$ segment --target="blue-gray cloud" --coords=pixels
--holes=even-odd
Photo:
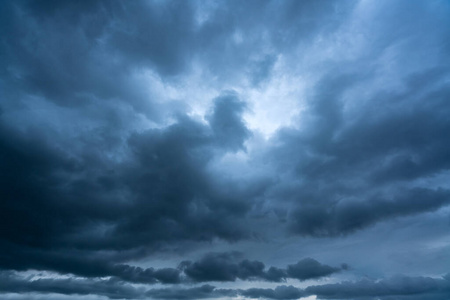
[[[167,288],[153,289],[137,288],[123,282],[112,280],[104,280],[90,281],[82,279],[39,279],[31,281],[24,280],[11,273],[1,273],[0,291],[14,293],[28,293],[32,292],[55,293],[67,295],[85,295],[94,294],[104,296],[110,299],[145,299],[149,297],[153,299],[190,299],[219,298],[226,297],[232,299],[238,296],[246,298],[279,299],[298,299],[302,297],[315,296],[319,299],[369,299],[373,298],[382,299],[403,299],[407,300],[424,299],[442,300],[447,299],[450,294],[450,284],[448,275],[440,278],[398,276],[377,281],[369,280],[310,286],[305,289],[282,285],[272,289],[255,288],[245,289],[221,289],[211,285],[205,285],[187,288]]]
[[[294,264],[290,264],[285,268],[278,268],[273,266],[266,270],[263,262],[259,261],[251,261],[247,259],[238,261],[238,253],[209,253],[196,262],[188,261],[184,261],[179,265],[189,279],[195,282],[216,281],[220,282],[241,280],[258,280],[278,282],[285,281],[290,278],[302,281],[325,277],[341,271],[347,268],[345,264],[341,267],[334,267],[322,264],[311,258],[305,258]]]
[[[359,266],[352,263],[353,255],[358,255],[357,239],[384,239],[374,229],[384,225],[394,232],[399,221],[422,226],[420,235],[405,228],[404,249],[431,232],[434,240],[423,246],[422,254],[433,256],[432,262],[450,263],[438,254],[449,248],[448,239],[428,220],[447,220],[450,201],[449,83],[450,73],[450,7],[446,1],[415,2],[397,1],[217,1],[101,1],[30,1],[0,3],[0,245],[1,293],[85,295],[114,298],[191,299],[240,296],[275,299],[294,299],[315,294],[319,299],[448,299],[448,276],[440,278],[442,266],[430,265],[421,277],[388,277],[382,265]],[[274,251],[293,241],[311,253],[294,253],[282,258]],[[350,254],[341,249],[314,248],[318,239],[321,243],[356,245]],[[30,271],[49,272],[54,278],[33,279],[24,277]],[[311,285],[302,289],[292,285],[273,288],[273,282],[301,283]],[[386,253],[393,253],[400,242],[386,241]],[[332,276],[336,283],[316,285],[312,282]],[[258,282],[258,288],[227,288],[244,282],[249,285]],[[163,284],[172,286],[147,290],[149,284]],[[366,273],[380,280],[360,279]],[[348,275],[353,281],[337,282]],[[208,282],[222,286],[197,285]]]

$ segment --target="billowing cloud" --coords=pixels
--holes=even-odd
[[[339,268],[321,264],[317,261],[311,258],[305,258],[294,264],[288,265],[286,269],[271,267],[265,271],[265,266],[263,262],[257,261],[251,261],[247,259],[242,260],[238,260],[239,253],[209,253],[196,262],[189,261],[185,261],[180,264],[181,268],[188,277],[194,281],[200,282],[207,281],[235,281],[236,279],[247,280],[264,280],[278,282],[290,278],[297,279],[302,281],[310,279],[315,279],[331,275],[347,268],[346,266]]]
[[[242,297],[276,299],[296,299],[315,296],[319,299],[448,299],[448,272],[450,188],[450,139],[450,88],[450,5],[445,1],[279,1],[102,1],[79,2],[26,0],[0,3],[0,234],[0,293],[7,299],[51,297],[98,299],[197,299]]]
[[[183,116],[177,123],[163,129],[153,129],[131,135],[126,141],[128,156],[126,163],[104,158],[98,161],[95,153],[86,153],[74,159],[73,154],[62,151],[44,134],[40,137],[15,131],[2,124],[3,143],[2,148],[2,195],[5,200],[2,204],[3,255],[0,263],[3,267],[20,269],[49,267],[57,271],[68,271],[85,267],[100,276],[106,260],[119,260],[123,253],[105,255],[96,252],[102,250],[129,250],[128,257],[139,256],[134,250],[144,245],[150,249],[172,241],[193,240],[210,240],[215,237],[232,240],[244,237],[249,232],[237,224],[238,217],[244,215],[249,209],[249,202],[235,194],[233,198],[212,188],[213,184],[205,167],[217,146],[217,135],[210,127]],[[231,111],[235,108],[240,111],[237,100],[219,98],[217,111],[226,110],[231,114],[230,120],[221,115],[220,135],[234,134],[233,130],[242,126]],[[84,174],[90,174],[95,180],[87,180]],[[55,250],[69,248],[68,252]]]
[[[99,280],[95,281],[79,279],[39,279],[30,281],[19,278],[13,274],[1,273],[0,291],[12,293],[31,292],[56,293],[67,295],[87,295],[93,293],[104,296],[110,299],[145,299],[149,297],[156,299],[196,299],[228,297],[232,299],[240,296],[246,298],[279,299],[298,299],[303,297],[314,296],[318,299],[364,299],[368,298],[387,299],[429,299],[444,300],[450,293],[450,282],[447,275],[441,278],[398,276],[377,281],[369,280],[310,286],[305,289],[282,285],[272,289],[268,288],[232,289],[221,289],[207,284],[196,287],[186,288],[159,288],[151,289],[137,288],[123,282],[112,280]]]

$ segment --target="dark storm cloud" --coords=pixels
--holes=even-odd
[[[187,261],[181,263],[180,267],[182,267],[187,275],[189,277],[196,281],[211,281],[209,280],[218,281],[235,281],[240,271],[240,266],[232,261],[235,260],[232,253],[224,253],[222,254],[209,254],[207,255],[197,262],[193,262]],[[260,272],[261,273],[264,266],[261,268],[257,268],[256,273]]]
[[[275,299],[298,299],[306,295],[301,289],[290,286],[279,286],[274,289],[250,288],[252,289],[242,290],[241,293],[244,297],[252,298]]]
[[[441,278],[398,276],[377,281],[367,280],[363,280],[355,282],[345,282],[334,284],[316,285],[307,287],[306,289],[301,289],[290,286],[280,286],[274,289],[265,289],[255,288],[244,290],[240,290],[240,294],[246,297],[253,298],[276,299],[296,299],[303,297],[314,295],[319,299],[379,299],[383,300],[392,299],[402,299],[406,300],[421,299],[443,300],[448,298],[450,294],[450,282],[447,275]]]
[[[290,1],[282,3],[253,1],[222,4],[208,12],[211,16],[199,25],[196,16],[204,12],[200,4],[194,1],[135,2],[127,3],[116,1],[92,1],[83,4],[66,2],[44,1],[26,1],[19,3],[2,3],[2,35],[1,60],[5,68],[2,72],[3,84],[8,97],[17,100],[28,94],[39,95],[60,105],[73,107],[96,101],[122,101],[157,121],[162,121],[161,109],[151,104],[130,79],[134,71],[147,67],[168,78],[181,74],[190,67],[190,61],[200,59],[206,68],[220,76],[235,76],[239,74],[237,66],[244,67],[253,72],[253,62],[248,55],[259,57],[261,53],[254,46],[265,47],[266,42],[260,33],[259,22],[267,23],[268,27],[279,26],[279,34],[271,36],[269,47],[285,48],[292,40],[293,28],[306,36],[310,35],[313,29],[321,28],[317,18],[311,18],[311,14],[318,15],[333,12],[333,5],[326,1],[307,2],[300,4]],[[258,58],[260,69],[255,78],[264,77],[271,67],[270,59]],[[236,44],[233,39],[238,30],[245,36],[245,44]],[[298,13],[309,17],[297,19]],[[338,23],[340,18],[333,20]]]
[[[106,262],[107,258],[113,262],[146,254],[145,248],[154,250],[174,241],[207,240],[217,237],[232,240],[242,238],[247,234],[237,218],[244,215],[249,208],[249,203],[236,193],[231,197],[214,188],[205,167],[214,152],[222,147],[241,147],[248,133],[238,116],[243,110],[236,98],[219,97],[210,118],[213,128],[182,116],[177,123],[164,129],[154,129],[131,135],[126,142],[130,152],[127,167],[113,160],[97,159],[95,153],[73,153],[61,150],[56,141],[45,133],[20,132],[1,123],[1,176],[2,196],[1,209],[2,255],[0,261],[1,267],[22,270],[31,268],[42,269],[48,268],[57,272],[78,274],[84,276],[101,276],[112,275],[125,279],[127,271]],[[178,281],[176,271],[154,273],[150,270],[133,269],[131,273],[140,275],[133,275],[127,280],[173,282]],[[121,253],[110,252],[103,260],[97,251],[106,250],[128,250]],[[219,143],[217,134],[227,142],[227,135],[234,135],[230,142]]]
[[[314,285],[303,289],[292,286],[279,286],[273,289],[255,288],[235,290],[225,289],[216,289],[208,284],[198,288],[180,290],[162,289],[150,290],[146,295],[151,295],[157,299],[181,299],[227,297],[232,297],[238,295],[248,298],[277,299],[298,299],[302,297],[315,296],[319,299],[379,299],[384,300],[393,299],[414,300],[419,299],[442,300],[447,299],[450,295],[450,283],[448,274],[441,278],[418,277],[398,276],[377,281],[369,280],[364,280],[353,282],[345,282],[334,284]]]
[[[13,247],[7,244],[3,244],[3,256],[0,262],[2,268],[22,271],[32,269],[53,271],[62,274],[74,274],[78,276],[93,278],[98,277],[106,277],[111,276],[117,279],[130,282],[151,284],[158,283],[179,283],[181,279],[179,270],[172,268],[164,268],[160,269],[148,268],[143,268],[114,262],[114,260],[118,260],[117,256],[69,250],[63,251],[59,250],[57,251],[37,249],[22,247]]]
[[[188,288],[175,288],[153,289],[149,290],[141,287],[134,287],[126,283],[112,279],[106,280],[89,280],[77,278],[57,279],[44,278],[29,280],[19,277],[12,273],[4,272],[0,274],[0,293],[16,293],[28,295],[32,292],[45,294],[52,293],[63,295],[95,295],[107,297],[109,299],[192,299],[215,298],[224,296],[228,297],[232,297],[236,296],[238,292],[233,290],[218,289],[210,285]]]
[[[297,46],[313,39],[314,33],[318,34],[326,32],[343,21],[342,16],[349,11],[345,9],[339,10],[335,9],[340,6],[344,8],[352,5],[352,1],[344,1],[338,5],[325,1],[252,1],[230,1],[226,3],[216,3],[209,8],[200,6],[200,11],[209,15],[199,26],[196,37],[197,41],[194,58],[199,60],[205,65],[205,69],[213,73],[218,79],[231,81],[242,80],[242,72],[249,74],[251,83],[258,86],[271,72],[278,54],[289,54]],[[321,16],[331,16],[327,24],[320,22]]]
[[[337,268],[321,264],[317,261],[311,258],[306,258],[301,260],[295,264],[288,265],[286,269],[271,267],[266,271],[264,263],[257,261],[251,261],[247,259],[238,261],[239,253],[209,253],[196,262],[185,261],[180,264],[180,267],[188,277],[194,281],[200,282],[209,281],[235,281],[236,279],[247,280],[263,280],[277,282],[290,278],[297,279],[301,281],[320,278],[340,272],[343,268]]]
[[[401,216],[406,216],[426,212],[434,211],[441,207],[450,203],[450,191],[440,189],[436,190],[422,189],[417,188],[398,192],[398,197],[391,199],[384,199],[380,197],[376,197],[363,201],[348,201],[338,202],[327,208],[316,204],[302,206],[295,211],[292,216],[292,231],[306,235],[329,236],[346,234],[384,220]]]
[[[180,115],[178,122],[169,128],[129,134],[126,130],[126,119],[120,109],[100,117],[101,131],[72,136],[69,144],[77,144],[77,147],[68,146],[63,135],[53,129],[49,132],[38,127],[23,132],[1,122],[1,197],[2,267],[23,270],[33,268],[89,276],[116,276],[124,280],[140,282],[179,282],[178,271],[171,269],[153,271],[107,262],[94,251],[109,249],[158,248],[159,243],[182,240],[208,240],[217,237],[234,240],[246,235],[234,217],[244,215],[249,205],[234,194],[232,198],[214,190],[204,168],[215,150],[243,150],[243,143],[250,135],[240,117],[245,105],[235,95],[227,94],[215,100],[216,104],[209,117],[210,127]],[[182,47],[173,47],[186,43],[180,31],[188,30],[194,16],[186,13],[191,4],[176,5],[168,3],[166,8],[148,7],[141,2],[126,7],[121,3],[94,2],[86,5],[80,4],[45,2],[38,4],[32,1],[23,4],[4,3],[3,17],[2,57],[7,67],[2,74],[7,101],[13,101],[22,94],[38,95],[62,105],[86,107],[84,97],[100,103],[88,105],[101,109],[109,107],[99,102],[113,98],[127,101],[141,98],[133,86],[126,78],[129,74],[129,61],[136,63],[147,61],[163,73],[178,72]],[[115,160],[104,156],[110,147],[121,147],[124,141],[129,150],[126,168]],[[111,41],[120,58],[113,63],[111,54],[98,41],[106,34],[111,35]],[[109,254],[106,259],[114,261],[141,255],[147,251],[131,250],[129,254]],[[140,21],[131,23],[137,28],[112,30],[111,23],[130,19]],[[157,35],[147,39],[138,32]],[[183,20],[171,14],[177,10]],[[167,25],[174,20],[178,20],[173,28]],[[130,34],[143,38],[137,41]],[[146,12],[154,15],[149,19]]]
[[[48,251],[26,250],[19,248],[15,249],[16,253],[12,254],[10,248],[5,248],[4,253],[6,258],[15,260],[9,261],[3,258],[0,262],[3,268],[7,268],[21,271],[30,269],[54,271],[63,274],[73,274],[79,276],[92,278],[99,277],[112,277],[118,280],[134,283],[153,284],[157,283],[170,284],[196,282],[218,282],[242,280],[256,281],[257,280],[277,282],[284,281],[289,278],[297,279],[301,281],[329,276],[345,269],[345,267],[339,268],[321,264],[314,259],[306,258],[295,264],[288,265],[286,269],[271,267],[266,271],[264,263],[259,261],[239,260],[237,253],[209,253],[197,261],[182,261],[178,268],[145,268],[112,262],[117,257],[90,253],[89,258],[85,253]]]
[[[4,272],[0,274],[0,291],[4,293],[30,293],[30,292],[47,294],[48,293],[52,293],[68,295],[90,295],[92,294],[104,296],[110,299],[138,299],[143,298],[143,293],[142,289],[137,289],[129,285],[113,280],[105,280],[97,281],[81,279],[46,279],[26,280],[11,273],[6,273]]]
[[[327,276],[340,271],[340,268],[337,268],[321,264],[315,260],[310,258],[306,258],[293,265],[289,265],[287,269],[287,273],[290,278],[295,278],[301,280],[305,280],[315,278],[319,278],[325,276]]]
[[[213,114],[209,116],[208,120],[213,131],[218,144],[221,147],[235,151],[240,150],[244,150],[243,143],[250,135],[250,131],[249,131],[241,118],[242,113],[245,108],[245,103],[239,100],[236,95],[230,93],[229,95],[225,95],[220,97],[215,100],[215,104]]]
[[[305,289],[305,293],[317,295],[319,299],[362,299],[366,298],[389,299],[447,299],[450,295],[450,282],[447,274],[442,278],[414,277],[398,276],[378,281],[363,280],[358,282],[346,282],[335,284],[330,284],[319,286],[312,286]]]
[[[238,296],[249,298],[278,299],[298,299],[302,297],[315,296],[319,299],[370,299],[374,298],[383,300],[396,299],[411,300],[422,299],[443,300],[448,298],[450,294],[450,283],[448,274],[441,278],[397,276],[376,281],[370,280],[365,280],[350,282],[343,282],[335,284],[315,285],[302,289],[291,286],[279,286],[273,289],[254,288],[244,289],[222,289],[209,285],[187,288],[173,288],[149,289],[133,287],[125,283],[113,280],[57,279],[42,279],[27,280],[11,273],[3,272],[0,276],[0,292],[7,293],[39,293],[53,293],[65,295],[85,295],[94,294],[104,296],[110,299],[149,299],[182,299],[227,298],[234,298]]]
[[[78,4],[66,2],[58,3],[51,1],[29,1],[20,3],[4,3],[2,11],[4,17],[3,36],[2,59],[6,68],[3,78],[11,86],[6,89],[14,93],[19,91],[43,96],[50,100],[62,105],[77,106],[93,100],[119,99],[150,115],[154,118],[158,117],[153,106],[148,107],[143,101],[144,97],[129,79],[135,68],[142,67],[142,63],[153,66],[163,74],[180,72],[186,60],[187,51],[192,43],[189,33],[193,26],[193,14],[189,2],[177,3],[149,3],[139,2],[126,4],[116,1],[93,1],[88,4]]]
[[[381,93],[372,99],[384,108],[375,111],[372,107],[363,107],[349,120],[344,117],[344,102],[341,95],[368,77],[344,74],[334,75],[325,79],[317,84],[317,92],[310,106],[304,130],[285,129],[280,131],[276,138],[276,146],[268,153],[277,168],[285,170],[289,180],[302,180],[303,184],[298,184],[288,189],[281,185],[274,187],[274,197],[281,197],[293,204],[289,218],[290,228],[301,235],[320,236],[336,236],[350,233],[387,219],[433,211],[450,204],[450,190],[443,188],[431,188],[415,186],[421,180],[448,170],[450,145],[447,140],[442,138],[450,129],[448,116],[450,112],[446,100],[450,95],[448,87],[444,84],[435,84],[443,81],[447,73],[441,69],[410,75],[407,91],[396,94]]]
[[[161,289],[157,289],[149,290],[146,294],[146,296],[149,296],[153,299],[195,299],[214,298],[227,297],[232,298],[237,295],[237,291],[229,289],[218,289],[213,286],[209,285],[203,285],[199,287],[180,289],[167,289],[169,288]]]
[[[235,253],[210,253],[196,260],[169,258],[172,253],[186,253],[201,246],[226,247],[219,243],[283,240],[309,236],[332,242],[377,224],[404,217],[421,218],[443,212],[450,204],[450,190],[447,183],[450,166],[450,116],[448,3],[442,2],[393,4],[352,1],[236,1],[209,2],[197,1],[3,1],[0,5],[0,237],[0,288],[3,293],[95,295],[111,298],[193,299],[241,296],[274,299],[294,299],[315,294],[321,299],[448,299],[449,291],[448,277],[397,277],[375,281],[366,280],[306,287],[281,286],[274,289],[221,289],[209,285],[195,286],[201,282],[280,282],[292,279],[303,281],[328,277],[348,268],[330,254],[325,265],[311,258],[280,258],[284,267],[267,266],[248,252],[245,259]],[[243,118],[263,96],[269,111],[284,103],[299,86],[307,91],[294,95],[289,110],[301,111],[298,116],[277,116],[293,120],[265,141],[259,129],[250,130]],[[154,254],[166,253],[174,268],[141,267],[140,259],[156,259]],[[23,277],[29,269],[66,275],[70,279]],[[173,284],[169,287],[150,290],[135,287],[140,285]],[[256,117],[258,123],[269,121],[264,114]],[[307,247],[311,252],[300,257],[321,257]],[[280,82],[273,84],[275,76],[281,77]],[[299,238],[306,245],[312,240]]]
[[[244,195],[237,194],[230,196],[213,187],[213,183],[205,168],[215,151],[242,148],[248,133],[239,116],[242,111],[242,106],[236,98],[223,96],[216,99],[213,112],[209,119],[209,127],[183,116],[177,123],[163,130],[150,130],[144,133],[131,136],[129,140],[129,146],[137,164],[137,169],[127,170],[128,177],[124,179],[136,195],[135,203],[130,209],[134,216],[119,224],[115,233],[121,238],[131,232],[138,232],[131,242],[141,245],[144,240],[181,240],[186,239],[209,240],[217,236],[231,240],[239,239],[248,234],[239,225],[240,220],[235,219],[245,214],[250,209],[250,202],[243,199]],[[120,244],[125,244],[121,239]]]

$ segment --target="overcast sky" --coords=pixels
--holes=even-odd
[[[9,300],[206,299],[311,299],[450,300],[450,2],[445,0],[233,1],[22,1],[0,2],[0,298]]]

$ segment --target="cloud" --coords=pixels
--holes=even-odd
[[[0,133],[2,137],[1,160],[2,208],[1,232],[3,253],[0,266],[20,270],[33,268],[42,269],[49,268],[56,271],[101,276],[112,266],[106,260],[113,262],[126,258],[138,257],[149,251],[154,251],[168,243],[197,240],[202,241],[217,238],[232,240],[242,239],[247,233],[237,220],[249,210],[249,201],[236,194],[231,198],[220,190],[212,189],[215,184],[205,166],[213,155],[223,145],[217,143],[217,130],[221,138],[233,133],[234,128],[245,131],[240,119],[241,107],[237,99],[226,101],[222,99],[218,103],[217,111],[225,110],[226,114],[220,115],[220,128],[213,130],[208,124],[203,124],[184,116],[171,126],[132,134],[124,141],[127,148],[127,166],[113,157],[109,158],[87,149],[95,149],[93,136],[83,140],[81,150],[61,150],[62,141],[45,133],[22,132],[2,123]],[[178,281],[174,273],[166,272],[149,276],[159,276],[162,281]],[[108,249],[112,251],[103,260],[101,251]],[[144,252],[138,250],[142,247],[147,247]],[[240,146],[233,140],[233,147]],[[223,150],[227,152],[228,142]]]
[[[315,260],[310,258],[306,258],[293,265],[289,265],[287,269],[287,273],[291,278],[295,278],[301,280],[305,280],[315,278],[319,278],[325,276],[327,276],[340,271],[340,268],[336,268],[321,264]]]
[[[359,82],[367,80],[365,76],[356,78],[354,74],[344,74],[334,75],[317,83],[317,91],[305,115],[303,129],[283,129],[275,136],[273,146],[267,149],[264,160],[273,162],[273,169],[284,171],[283,180],[271,188],[271,199],[284,198],[290,205],[288,219],[289,227],[292,231],[305,236],[334,236],[345,235],[389,219],[435,211],[448,205],[450,200],[446,186],[433,187],[420,185],[421,181],[447,170],[448,159],[444,155],[449,149],[448,143],[436,137],[448,130],[449,124],[444,116],[449,112],[443,101],[449,90],[441,84],[443,73],[437,69],[410,76],[410,90],[396,94],[379,94],[373,100],[385,104],[384,110],[373,110],[371,106],[358,108],[354,117],[344,107],[351,105],[351,100],[345,100],[344,94],[352,90]],[[423,94],[413,92],[417,87],[427,91]]]
[[[448,205],[450,193],[446,190],[440,189],[436,190],[422,189],[417,188],[397,193],[399,198],[389,199],[385,199],[378,197],[374,197],[368,201],[344,201],[334,204],[327,208],[317,205],[304,206],[298,209],[293,215],[293,221],[292,230],[300,234],[320,236],[332,236],[350,233],[386,219],[426,212],[434,211],[443,206]]]
[[[319,299],[370,299],[374,298],[379,299],[403,299],[407,300],[412,299],[431,299],[442,300],[447,298],[450,294],[450,283],[445,276],[441,278],[417,277],[410,277],[397,275],[397,276],[377,281],[369,280],[363,280],[355,282],[343,282],[335,284],[313,285],[304,289],[300,289],[292,286],[279,286],[274,289],[261,289],[255,288],[244,290],[240,290],[240,294],[246,297],[253,298],[278,299],[297,299],[301,297],[315,296]]]
[[[405,299],[444,299],[450,295],[450,287],[448,279],[445,277],[441,278],[417,277],[398,276],[374,282],[376,281],[363,280],[356,282],[344,282],[342,283],[308,287],[304,290],[309,294],[313,294],[317,295],[319,299],[355,299],[372,297],[376,297],[380,299]]]
[[[208,118],[211,128],[214,132],[215,138],[219,146],[235,151],[244,149],[243,142],[249,138],[250,133],[243,121],[241,116],[245,107],[245,102],[240,101],[235,94],[232,93],[219,97],[214,100],[214,111]]]
[[[126,284],[112,280],[100,280],[70,279],[47,279],[25,280],[18,277],[13,274],[2,272],[1,277],[0,288],[1,292],[16,293],[28,293],[32,292],[37,293],[55,293],[65,295],[87,295],[94,294],[106,297],[110,299],[119,299],[123,298],[128,299],[137,299],[142,298],[142,290],[138,289]]]
[[[4,293],[28,293],[32,292],[43,293],[55,293],[63,295],[87,295],[92,293],[112,299],[144,299],[149,297],[153,299],[197,299],[226,297],[233,298],[240,296],[247,298],[280,299],[298,299],[302,297],[315,296],[319,299],[363,299],[367,298],[388,299],[403,299],[408,300],[423,299],[444,300],[450,295],[450,287],[448,276],[438,278],[397,276],[376,281],[372,280],[348,281],[334,284],[314,285],[302,289],[291,286],[278,286],[273,289],[254,288],[244,289],[222,289],[209,285],[186,288],[167,288],[147,289],[134,287],[125,283],[113,280],[55,279],[44,279],[26,280],[8,272],[3,272],[1,276],[0,291]]]
[[[210,298],[229,297],[233,297],[237,295],[236,291],[224,289],[217,289],[213,286],[209,285],[203,285],[199,287],[180,289],[157,289],[149,290],[146,294],[146,296],[149,296],[155,299],[199,299]]]
[[[321,264],[317,261],[311,258],[306,258],[301,260],[295,264],[288,265],[286,269],[271,267],[266,271],[264,263],[257,261],[251,261],[247,259],[238,261],[239,253],[209,253],[196,262],[189,261],[185,261],[180,264],[180,267],[188,277],[195,282],[216,281],[236,281],[237,279],[246,280],[261,280],[279,282],[290,278],[297,279],[301,281],[329,276],[344,269]]]
[[[448,262],[441,258],[449,246],[446,232],[450,195],[448,180],[450,176],[450,113],[449,4],[445,1],[413,3],[378,1],[196,1],[109,1],[71,2],[30,0],[21,2],[3,1],[0,5],[0,101],[0,286],[6,297],[37,296],[45,293],[89,297],[174,299],[236,297],[291,299],[315,295],[325,299],[353,299],[377,297],[381,299],[447,298],[448,277],[438,278]],[[313,283],[329,276],[356,280],[320,285]],[[382,236],[385,241],[381,254],[369,249]],[[25,277],[30,272],[50,273],[52,278]],[[276,282],[297,283],[307,287],[286,286],[274,287]],[[362,263],[361,253],[374,259]],[[406,276],[389,278],[397,270]],[[381,280],[365,280],[362,274]],[[214,282],[218,287],[200,284]]]

